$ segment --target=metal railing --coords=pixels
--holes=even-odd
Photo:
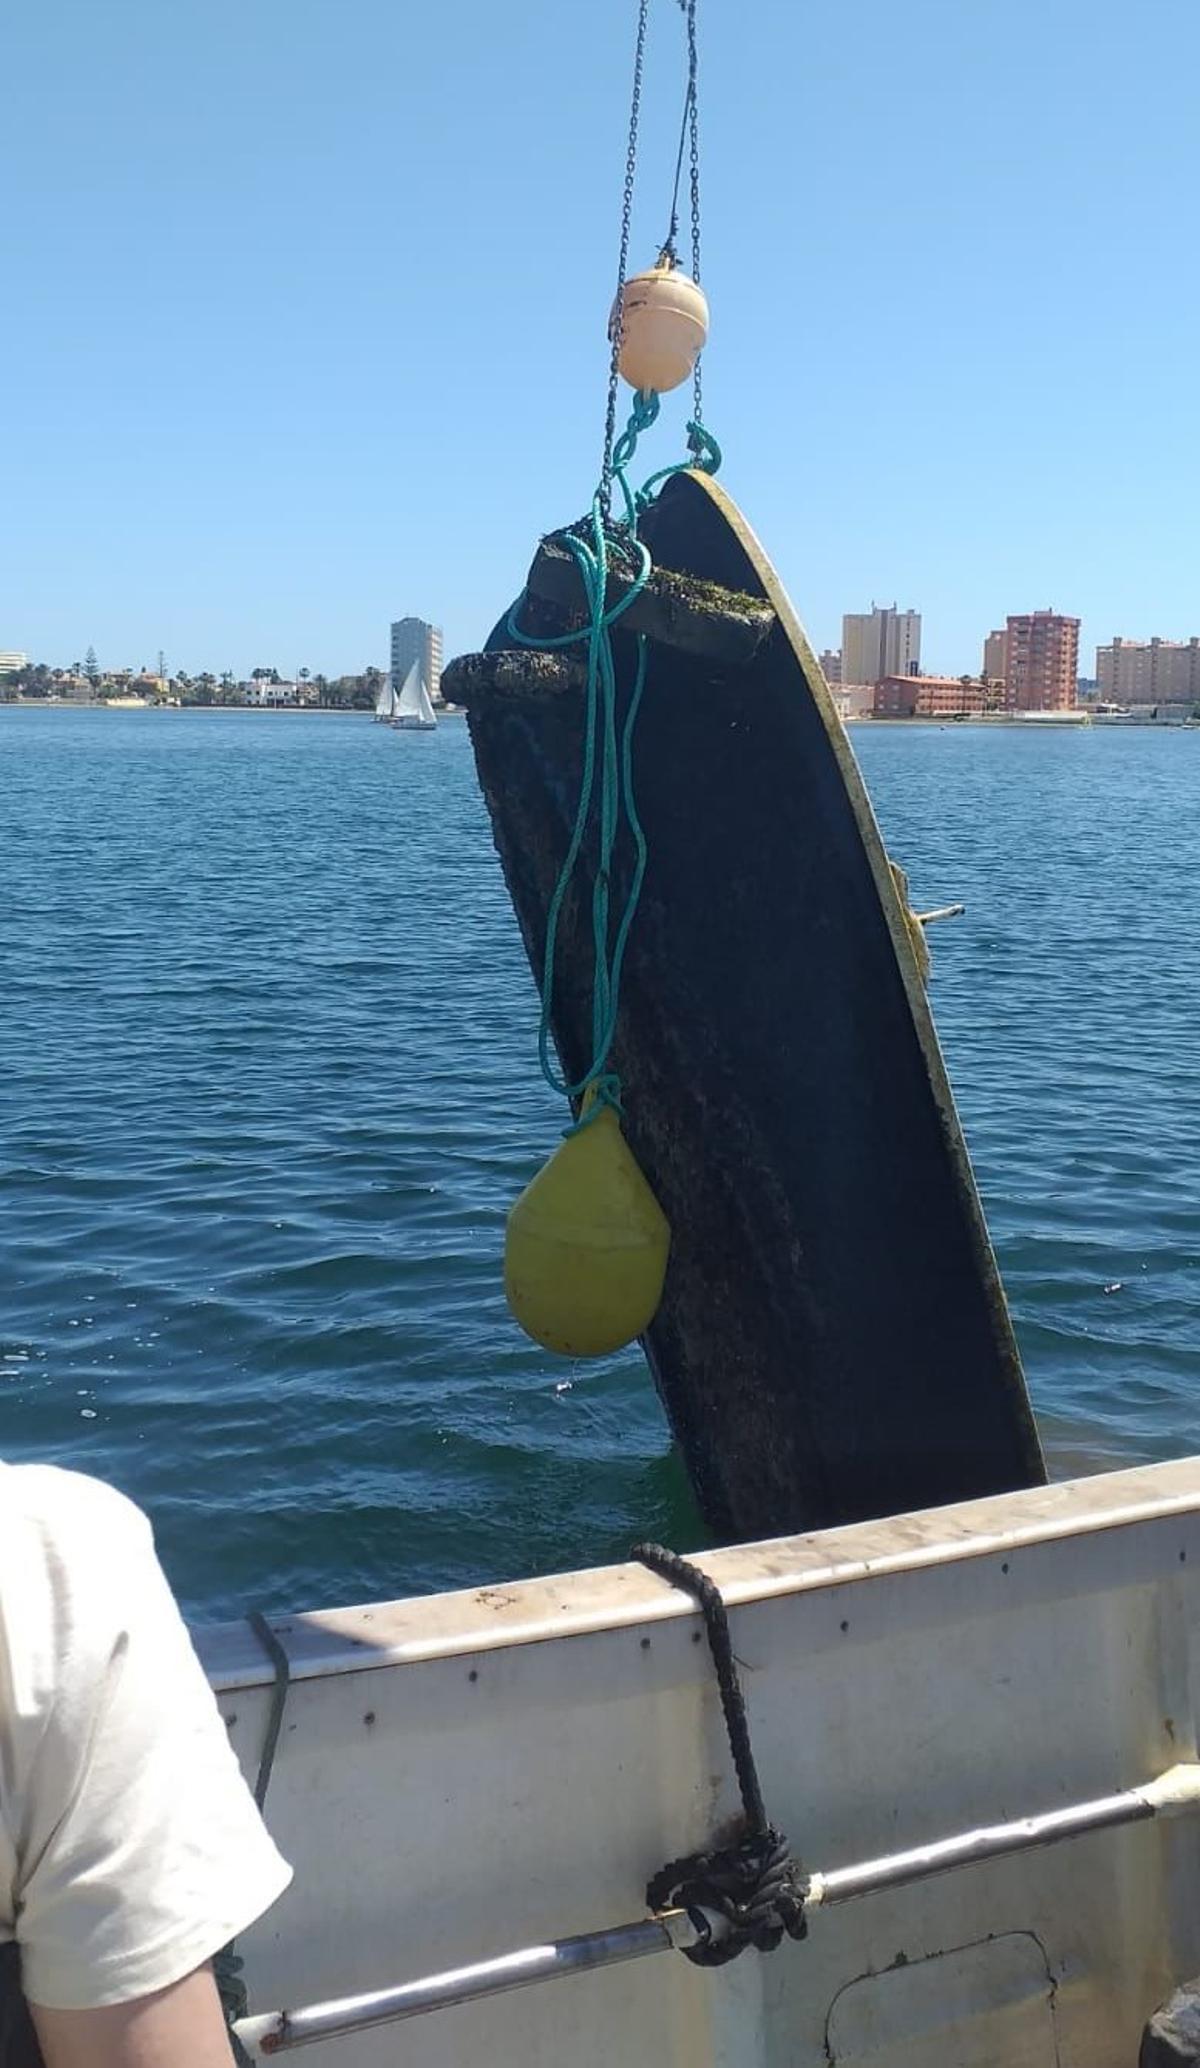
[[[242,2019],[235,2030],[249,2053],[265,2057],[523,1987],[719,1939],[726,1924],[713,1914],[673,1910],[612,1928],[531,1947],[380,1991]],[[1152,1819],[1181,1815],[1200,1809],[1200,1763],[1185,1763],[1138,1787],[1034,1815],[945,1837],[924,1845],[809,1876],[806,1909],[812,1911],[1086,1834]]]

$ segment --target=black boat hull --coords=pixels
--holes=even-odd
[[[623,1080],[627,1137],[673,1228],[666,1293],[644,1347],[708,1527],[723,1541],[794,1532],[1038,1483],[1045,1471],[1009,1319],[900,898],[841,722],[779,580],[730,498],[705,476],[673,479],[643,523],[656,566],[769,600],[777,620],[755,656],[738,666],[714,665],[654,642],[635,746],[636,791],[651,858],[626,960],[614,1063]],[[476,758],[507,883],[539,982],[547,908],[575,812],[584,712],[577,686],[566,693],[476,695],[467,710]],[[587,893],[564,908],[552,1029],[570,1075],[584,1067],[590,1031],[592,948]],[[623,698],[632,672],[632,639],[615,637]],[[488,650],[514,644],[502,624]]]

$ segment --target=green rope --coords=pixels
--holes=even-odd
[[[593,547],[571,534],[566,540],[580,573],[589,609],[589,623],[583,631],[541,641],[522,632],[512,613],[508,631],[522,645],[564,646],[586,639],[589,647],[582,778],[572,831],[547,914],[538,1057],[546,1082],[561,1095],[576,1101],[594,1086],[594,1095],[578,1125],[587,1125],[607,1104],[620,1109],[620,1081],[605,1069],[616,1027],[622,963],[643,881],[647,851],[632,784],[632,739],[645,679],[645,640],[639,635],[636,677],[618,748],[616,708],[616,676],[609,629],[643,590],[650,571],[649,553],[636,537],[637,566],[631,590],[609,610],[605,609],[610,543],[597,496],[592,509]],[[573,1083],[556,1073],[550,1053],[550,1022],[554,990],[557,941],[561,914],[584,841],[595,794],[598,761],[600,765],[599,856],[592,897],[594,968],[591,1056],[581,1077]],[[622,812],[635,842],[635,866],[610,956],[609,950],[611,865]]]
[[[551,898],[547,916],[538,1047],[542,1074],[553,1090],[583,1106],[568,1134],[583,1130],[607,1107],[621,1112],[621,1078],[606,1067],[616,1033],[623,962],[644,879],[649,849],[637,809],[633,777],[633,740],[646,679],[646,638],[638,634],[636,670],[625,719],[618,738],[616,673],[610,630],[643,591],[652,570],[649,552],[637,535],[638,520],[660,482],[691,466],[715,472],[722,456],[716,443],[697,422],[688,425],[691,460],[660,471],[635,496],[626,477],[641,434],[655,422],[660,406],[657,392],[637,392],[628,424],[613,447],[612,478],[619,486],[625,510],[624,522],[607,520],[600,490],[594,496],[590,515],[591,543],[574,531],[562,535],[581,575],[589,623],[580,631],[540,638],[523,632],[517,621],[520,601],[508,617],[507,630],[519,645],[558,649],[586,640],[588,652],[583,759],[579,796],[567,850]],[[593,978],[591,1055],[582,1076],[572,1083],[556,1071],[549,1046],[560,916],[582,849],[592,811],[598,765],[600,777],[598,815],[599,853],[592,898]],[[633,843],[634,861],[629,887],[612,942],[611,867],[623,819]],[[604,607],[611,557],[622,558],[633,573],[631,588],[609,610]]]
[[[656,498],[660,484],[677,474],[688,471],[700,471],[715,475],[722,462],[722,451],[716,439],[700,422],[693,420],[687,426],[690,458],[660,470],[651,476],[637,493],[636,501],[639,512]]]

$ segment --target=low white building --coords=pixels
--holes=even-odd
[[[840,683],[831,687],[834,703],[843,722],[865,718],[873,715],[875,685],[858,683]]]
[[[8,673],[22,671],[28,664],[28,657],[26,653],[15,650],[0,650],[0,677]]]
[[[241,682],[240,687],[242,701],[248,706],[273,708],[314,704],[318,694],[315,684],[295,680],[277,681],[255,679]]]

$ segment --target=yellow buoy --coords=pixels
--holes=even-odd
[[[510,1310],[527,1334],[548,1349],[574,1358],[610,1354],[637,1338],[651,1322],[661,1299],[670,1242],[670,1226],[622,1135],[617,1113],[608,1105],[585,1128],[567,1137],[517,1200],[508,1215],[505,1256],[505,1288]]]
[[[702,290],[665,252],[652,269],[633,276],[625,285],[623,297],[623,329],[619,368],[622,377],[635,389],[668,392],[687,380],[708,337],[709,309]],[[616,323],[616,305],[609,323],[611,336]]]

